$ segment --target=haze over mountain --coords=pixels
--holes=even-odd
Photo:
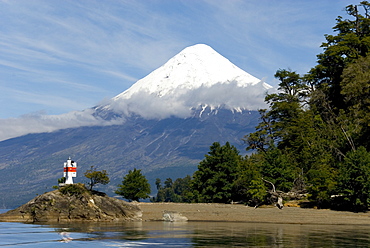
[[[107,170],[112,181],[104,190],[110,195],[128,171],[134,168],[141,169],[153,185],[156,178],[172,178],[183,177],[194,172],[214,141],[222,143],[228,141],[242,151],[246,148],[240,138],[253,131],[258,122],[259,115],[257,109],[265,106],[263,99],[270,86],[240,69],[209,47],[201,44],[186,48],[162,66],[134,84],[131,88],[93,108],[57,116],[42,116],[33,120],[38,130],[28,127],[27,132],[47,132],[30,134],[2,141],[0,147],[0,207],[13,207],[21,204],[55,185],[58,178],[62,177],[63,163],[70,156],[79,164],[77,182],[86,182],[83,173],[92,166]]]

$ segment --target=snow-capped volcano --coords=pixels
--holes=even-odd
[[[272,87],[234,65],[234,64],[207,45],[202,44],[198,44],[186,48],[172,58],[165,64],[134,84],[127,90],[113,98],[111,102],[103,108],[127,115],[133,113],[150,118],[163,118],[171,116],[186,117],[190,115],[192,110],[202,107],[208,106],[212,109],[222,106],[225,108],[239,111],[244,109],[251,110],[255,110],[265,106],[264,97],[266,91]]]
[[[144,78],[136,82],[132,87],[115,97],[116,100],[123,99],[128,99],[138,92],[143,91],[151,94],[155,94],[160,97],[170,94],[181,94],[185,90],[193,90],[202,87],[210,87],[218,83],[225,84],[235,81],[238,87],[244,87],[257,84],[261,81],[257,78],[240,69],[218,53],[209,46],[202,44],[198,44],[186,48],[172,58],[162,66],[154,71]]]

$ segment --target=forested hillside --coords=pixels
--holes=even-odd
[[[334,30],[337,35],[325,35],[326,41],[321,45],[323,52],[317,56],[319,63],[305,75],[299,75],[292,70],[279,69],[275,75],[280,81],[278,94],[270,94],[264,99],[270,106],[269,110],[261,110],[261,121],[255,132],[245,137],[248,144],[248,148],[257,150],[256,154],[247,159],[258,164],[263,177],[274,183],[278,189],[287,190],[294,186],[308,191],[310,200],[315,201],[319,207],[329,206],[342,209],[361,210],[367,209],[369,204],[370,182],[370,139],[370,57],[369,53],[370,43],[370,3],[364,1],[357,5],[350,5],[345,8],[349,19],[338,17]]]
[[[370,55],[370,2],[364,1],[357,5],[350,5],[345,8],[348,18],[338,17],[333,28],[335,35],[325,35],[326,42],[322,43],[323,52],[317,56],[317,65],[305,75],[300,75],[289,69],[279,69],[274,76],[280,81],[278,93],[267,95],[265,99],[270,108],[260,110],[260,122],[255,131],[244,137],[248,150],[255,151],[252,155],[245,157],[240,156],[238,151],[228,143],[224,146],[214,143],[205,159],[200,164],[192,179],[182,180],[173,185],[171,180],[167,180],[164,187],[158,182],[159,195],[155,200],[159,201],[175,199],[186,201],[207,202],[228,202],[235,200],[258,204],[266,201],[268,189],[274,186],[276,191],[306,193],[313,206],[356,211],[368,211],[370,200]],[[175,187],[182,184],[181,188]]]

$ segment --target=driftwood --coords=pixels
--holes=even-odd
[[[262,178],[262,180],[266,182],[271,184],[272,186],[272,190],[268,191],[271,195],[271,198],[276,202],[275,205],[277,207],[280,209],[283,209],[284,205],[283,204],[283,199],[280,193],[277,192],[274,184],[271,182]]]

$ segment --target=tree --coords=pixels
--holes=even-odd
[[[117,189],[115,193],[122,196],[127,199],[131,201],[139,201],[139,199],[145,199],[150,197],[149,195],[151,191],[150,189],[150,185],[148,181],[144,175],[142,175],[141,170],[137,170],[135,167],[134,170],[129,170],[128,174],[123,178],[122,184],[119,184]]]
[[[260,110],[261,122],[256,128],[256,132],[252,133],[245,137],[249,149],[257,150],[258,159],[254,161],[255,165],[247,167],[245,177],[253,178],[260,172],[261,176],[281,190],[289,190],[292,186],[301,190],[307,190],[309,199],[313,201],[320,207],[330,207],[333,202],[331,195],[342,195],[346,204],[341,205],[347,209],[360,208],[367,209],[369,198],[368,185],[363,179],[369,177],[368,172],[367,152],[370,148],[370,142],[368,138],[370,134],[370,23],[370,3],[364,0],[358,5],[348,5],[346,9],[349,19],[339,16],[333,29],[337,34],[325,36],[326,40],[322,45],[323,52],[317,56],[318,64],[306,75],[302,77],[292,71],[279,69],[275,75],[280,81],[278,92],[267,95],[265,99],[269,106],[269,110]],[[250,189],[252,179],[245,179],[245,189]],[[295,182],[300,182],[298,188]],[[360,13],[362,8],[364,14]]]
[[[106,171],[107,170],[98,171],[93,167],[95,166],[91,166],[91,168],[84,173],[85,177],[89,179],[88,185],[90,186],[89,190],[92,190],[93,187],[98,184],[102,184],[105,185],[109,183],[110,181],[110,180]]]
[[[344,203],[341,205],[344,205],[346,209],[350,209],[356,211],[367,211],[369,206],[370,200],[370,154],[365,148],[361,146],[355,151],[350,151],[345,158],[340,167],[339,182],[338,186],[340,198],[338,199],[343,199]]]
[[[261,170],[262,167],[260,166],[261,154],[253,154],[250,156],[245,158],[241,164],[238,170],[238,176],[234,184],[234,189],[238,197],[236,200],[244,202],[251,206],[255,206],[256,207],[265,201],[267,196],[267,189],[262,179],[263,177]]]
[[[370,148],[370,141],[368,138],[370,135],[370,126],[367,124],[370,123],[370,55],[360,58],[355,62],[347,66],[343,72],[341,85],[342,89],[341,93],[347,106],[345,113],[347,119],[349,119],[350,127],[350,134],[354,141],[356,143],[363,146],[369,150]]]
[[[180,178],[176,179],[173,183],[171,178],[167,178],[165,182],[164,181],[164,186],[161,185],[161,180],[157,178],[156,183],[158,191],[157,196],[152,198],[151,200],[155,202],[191,202],[192,200],[192,194],[190,186],[191,178],[189,175],[184,178]]]
[[[210,152],[206,155],[204,160],[198,165],[198,169],[194,174],[192,184],[192,188],[196,197],[198,202],[204,202],[227,203],[232,201],[234,196],[233,184],[237,177],[237,169],[242,159],[237,149],[228,142],[222,147],[218,142],[214,142],[210,148]]]
[[[343,71],[348,64],[353,62],[359,58],[367,55],[370,50],[370,18],[369,13],[370,3],[366,1],[362,1],[359,6],[363,7],[365,15],[360,14],[360,11],[357,5],[347,5],[346,10],[347,14],[352,17],[352,20],[348,19],[344,19],[340,15],[337,19],[337,22],[333,29],[338,34],[334,35],[325,35],[326,41],[321,46],[325,51],[317,56],[318,60],[318,65],[311,70],[310,74],[317,87],[321,90],[323,90],[334,110],[335,111],[344,108],[346,105],[341,94],[341,84]]]

